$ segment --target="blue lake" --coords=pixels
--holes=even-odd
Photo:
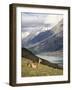
[[[61,56],[50,56],[38,54],[39,55],[35,55],[41,58],[50,62],[53,63],[57,64],[62,67],[63,65],[63,57]]]

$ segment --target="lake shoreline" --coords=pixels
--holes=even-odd
[[[41,58],[37,56],[27,49],[26,48],[22,48],[22,57],[26,58],[33,62],[37,62],[38,63],[39,62],[39,58],[43,61],[41,63],[45,65],[49,65],[51,67],[62,69],[63,69],[63,66],[59,66],[58,64],[54,63],[51,62],[46,60],[46,59]]]

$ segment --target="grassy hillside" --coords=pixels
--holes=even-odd
[[[21,68],[21,76],[24,77],[37,76],[45,76],[58,75],[63,75],[63,69],[57,66],[59,65],[55,64],[51,63],[46,60],[40,59],[42,60],[40,64],[38,63],[39,59],[40,58],[36,56],[30,51],[25,48],[22,48],[22,55]],[[31,67],[32,63],[36,65],[36,68],[33,68],[32,65]]]
[[[39,61],[39,57],[35,56],[32,52],[25,48],[22,48],[22,57],[23,57],[30,60],[30,61],[34,62],[38,62]],[[41,58],[42,62],[41,60],[41,64],[42,64],[56,68],[62,69],[64,67],[60,67],[58,64],[52,63],[51,63],[48,61]]]
[[[58,75],[63,75],[63,69],[54,68],[47,65],[42,64],[38,64],[38,67],[36,68],[35,69],[27,65],[28,63],[32,63],[33,62],[29,59],[22,57],[21,68],[21,72],[22,70],[21,75],[22,77],[26,77],[37,76],[45,76]]]

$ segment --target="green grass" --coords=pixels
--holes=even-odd
[[[46,65],[40,64],[38,64],[38,67],[34,69],[34,68],[28,66],[27,64],[30,62],[30,63],[32,62],[28,59],[22,57],[21,68],[21,76],[24,77],[38,76],[46,76],[59,75],[63,75],[63,69],[59,69],[51,67]]]

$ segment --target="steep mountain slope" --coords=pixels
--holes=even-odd
[[[29,43],[32,43],[31,47],[28,48],[29,50],[36,54],[40,53],[41,52],[53,51],[62,50],[63,48],[63,20],[61,20],[58,24],[49,31],[43,32],[41,33],[30,41]]]
[[[38,61],[39,58],[32,53],[32,52],[25,48],[22,48],[22,57],[29,59],[33,61],[36,60],[34,61]]]

